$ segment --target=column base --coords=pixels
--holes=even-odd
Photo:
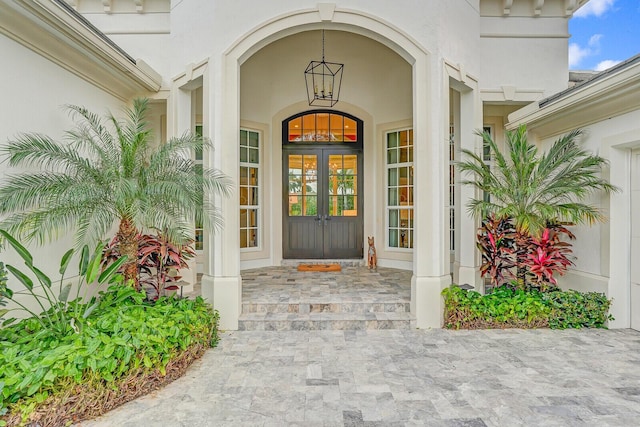
[[[413,275],[411,285],[411,311],[416,317],[416,325],[418,329],[437,328],[441,328],[443,323],[443,315],[444,305],[441,291],[451,284],[451,276],[447,275],[438,277],[421,277]]]
[[[219,329],[224,330],[238,330],[238,322],[241,311],[242,281],[241,276],[233,277],[218,277],[203,275],[202,280],[202,297],[212,304],[213,308],[219,312],[220,318]]]
[[[479,269],[474,267],[460,266],[458,274],[458,280],[457,284],[461,285],[464,284],[468,284],[474,287],[474,290],[481,293],[484,293],[484,288],[482,279],[480,275]]]

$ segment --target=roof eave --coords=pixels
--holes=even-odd
[[[16,0],[12,2],[0,2],[0,32],[84,79],[119,98],[125,100],[144,93],[155,93],[161,88],[162,77],[150,67],[142,62],[136,61],[65,3],[58,0]]]

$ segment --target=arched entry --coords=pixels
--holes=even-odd
[[[283,121],[283,257],[291,259],[312,258],[363,258],[363,186],[362,182],[363,162],[363,122],[349,114],[327,110],[318,110],[297,114]]]
[[[411,36],[392,24],[365,11],[338,8],[333,3],[319,3],[317,7],[287,12],[256,27],[238,39],[223,53],[220,64],[216,63],[208,68],[209,73],[204,80],[205,96],[203,103],[204,115],[210,118],[211,130],[205,135],[212,139],[214,148],[206,154],[209,164],[220,168],[237,182],[239,178],[239,146],[228,142],[238,140],[240,125],[240,66],[264,46],[286,36],[314,29],[345,30],[379,41],[401,56],[412,68],[412,121],[414,132],[414,179],[415,211],[420,220],[415,223],[414,238],[411,310],[416,316],[417,326],[421,328],[440,327],[442,315],[441,290],[451,282],[448,259],[444,258],[446,243],[444,231],[446,223],[442,210],[433,206],[444,206],[444,184],[446,175],[444,167],[444,152],[436,141],[445,141],[447,137],[441,123],[442,98],[437,90],[442,87],[442,72],[438,65],[443,61],[431,60],[429,52]],[[211,258],[201,282],[203,295],[211,301],[220,314],[220,328],[237,330],[242,297],[242,279],[240,271],[239,218],[239,197],[220,199],[219,206],[225,218],[225,228],[215,234],[211,233],[207,248]],[[279,217],[281,206],[278,202],[278,212],[273,213]]]

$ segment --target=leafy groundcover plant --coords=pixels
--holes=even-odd
[[[454,285],[442,291],[445,303],[444,326],[451,329],[518,328],[534,328],[549,327],[555,329],[590,327],[603,329],[607,320],[614,320],[608,313],[611,301],[603,294],[594,292],[582,293],[574,290],[543,292],[534,289],[526,291],[503,286],[495,289],[491,294],[483,295],[474,291],[467,291]]]
[[[191,363],[202,355],[206,349],[217,344],[217,314],[200,298],[193,300],[162,297],[152,305],[145,302],[143,292],[131,294],[131,287],[112,286],[100,301],[100,305],[80,324],[78,330],[61,337],[53,333],[34,318],[26,319],[0,330],[0,413],[4,412],[0,424],[11,426],[24,425],[61,426],[95,417],[180,377]],[[122,293],[130,293],[123,300]]]

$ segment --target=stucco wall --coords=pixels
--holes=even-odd
[[[617,207],[611,203],[617,203],[612,197],[602,194],[592,195],[589,201],[600,209],[607,218],[606,222],[590,226],[586,225],[571,227],[577,239],[573,242],[573,251],[576,258],[574,267],[559,281],[562,287],[583,290],[596,291],[609,293],[608,280],[611,273],[613,257],[617,254],[624,256],[628,242],[620,241],[611,236],[610,229],[612,225],[611,210]],[[611,161],[618,151],[627,149],[612,147],[612,141],[616,141],[616,135],[636,133],[640,141],[640,109],[632,112],[592,124],[583,128],[584,134],[582,141],[584,148],[592,152],[596,153]],[[609,179],[614,172],[624,174],[625,164],[620,164],[615,160],[602,174]],[[548,148],[557,137],[544,139],[542,146]],[[628,189],[621,188],[617,196],[628,197]]]
[[[2,98],[0,105],[0,145],[22,132],[39,132],[60,140],[65,131],[73,128],[73,123],[63,105],[71,104],[84,106],[97,113],[102,114],[110,110],[117,114],[122,109],[122,102],[71,73],[3,35],[0,35],[0,50],[4,64],[12,64],[3,67],[0,91]],[[73,233],[64,235],[53,244],[41,247],[33,244],[28,245],[34,256],[34,264],[53,278],[58,277],[59,261],[65,251],[74,245]],[[24,262],[10,248],[3,248],[0,258],[6,264],[11,264],[21,268]],[[21,287],[18,282],[10,276],[10,287],[15,290]],[[0,179],[7,174],[7,166],[4,162],[0,167]],[[75,260],[72,265],[78,265]]]

